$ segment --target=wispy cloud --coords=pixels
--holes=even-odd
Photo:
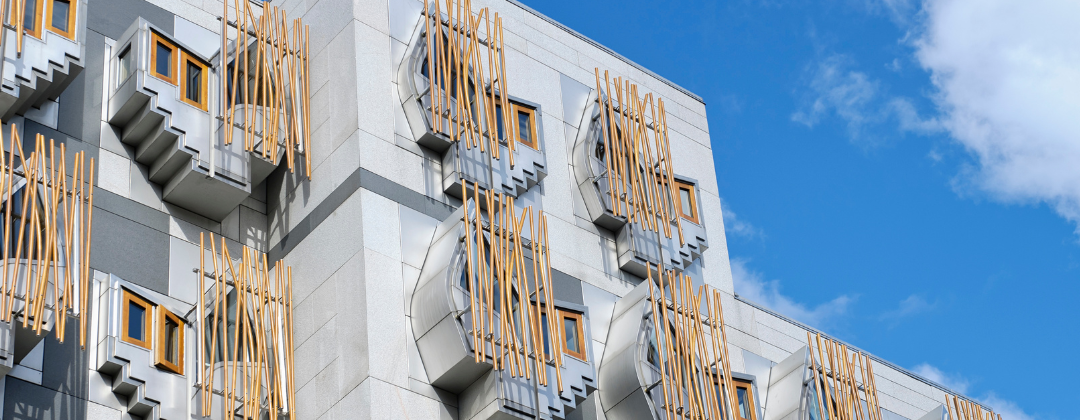
[[[887,124],[892,131],[894,126],[901,132],[911,132],[919,134],[933,133],[941,130],[939,121],[921,117],[910,99],[886,94],[879,81],[856,69],[853,58],[842,54],[829,54],[807,68],[807,83],[802,106],[790,116],[793,121],[812,128],[824,119],[834,114],[845,122],[850,139],[862,143],[873,143],[878,137],[877,128]]]
[[[896,308],[882,313],[880,318],[887,321],[898,322],[903,319],[933,310],[937,303],[931,303],[927,301],[921,296],[913,294],[900,301]]]
[[[1080,154],[1080,60],[1075,48],[1080,42],[1080,27],[1074,18],[1080,15],[1080,2],[1049,0],[1014,1],[1006,0],[926,0],[920,15],[923,19],[912,42],[918,62],[931,76],[942,126],[970,155],[973,161],[961,169],[954,185],[959,193],[982,192],[999,201],[1009,203],[1046,203],[1064,218],[1076,224],[1080,235]]]
[[[959,375],[951,374],[947,374],[938,368],[927,363],[923,363],[912,369],[913,372],[925,378],[961,394],[965,394],[968,392],[970,385],[969,381]]]
[[[729,236],[737,236],[749,239],[761,238],[765,235],[762,230],[753,225],[748,221],[737,216],[737,214],[732,210],[730,205],[726,201],[721,203],[722,209],[722,214],[725,232]]]
[[[855,298],[847,295],[841,295],[828,302],[822,303],[811,307],[807,305],[796,301],[783,293],[779,280],[766,280],[763,274],[748,268],[746,259],[732,258],[731,265],[735,291],[740,296],[804,323],[822,329],[827,329],[833,326],[840,317],[847,314]]]
[[[917,374],[961,394],[967,394],[971,388],[971,382],[961,375],[947,373],[934,366],[927,363],[922,363],[911,370]],[[1013,401],[1001,398],[994,391],[989,391],[975,399],[993,410],[996,414],[1000,414],[1004,419],[1015,420],[1034,420],[1034,416],[1028,413]]]

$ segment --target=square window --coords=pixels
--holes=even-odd
[[[185,52],[183,55],[181,70],[180,86],[182,95],[181,100],[204,111],[208,110],[208,102],[206,97],[208,74],[207,66],[193,56]]]
[[[178,374],[183,374],[184,348],[184,323],[179,317],[169,311],[163,308],[159,311],[160,315],[158,326],[158,331],[157,344],[155,354],[155,364],[160,368]]]
[[[122,341],[147,349],[151,349],[149,329],[150,321],[150,316],[153,306],[126,289],[122,291],[123,295],[122,304],[122,317],[123,317],[121,337]]]
[[[75,12],[76,3],[71,0],[45,0],[47,2],[47,8],[46,21],[49,25],[49,29],[70,39],[74,39],[74,32],[76,15]]]
[[[173,84],[177,84],[176,72],[177,54],[177,47],[170,42],[166,40],[156,33],[151,32],[151,74],[158,78]]]

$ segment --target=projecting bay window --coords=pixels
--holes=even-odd
[[[75,36],[77,0],[25,0],[22,16],[23,20],[22,26],[25,34],[39,39],[43,39],[43,28],[58,34],[74,41]],[[4,0],[7,23],[13,25],[17,24],[18,17],[15,13],[18,6],[18,0]]]
[[[583,361],[587,361],[583,319],[581,314],[569,311],[559,310],[560,317],[564,332],[563,352],[567,354]]]
[[[685,219],[696,224],[700,224],[698,215],[695,189],[693,185],[679,181],[675,181],[675,194],[680,215]]]
[[[178,374],[183,374],[184,356],[184,324],[178,316],[163,308],[159,308],[160,317],[157,327],[158,332],[155,355],[155,363],[158,368]]]
[[[76,16],[75,12],[76,4],[76,0],[44,0],[47,6],[46,15],[46,21],[50,30],[73,40],[75,36]]]
[[[122,291],[123,295],[122,304],[122,326],[121,337],[122,341],[147,349],[151,349],[151,337],[150,335],[151,315],[153,311],[153,306],[143,299],[126,289]]]
[[[168,82],[172,84],[177,84],[177,74],[178,49],[174,44],[166,40],[158,34],[151,32],[151,74],[160,79]]]
[[[208,110],[207,90],[208,92],[208,66],[193,56],[186,53],[182,53],[180,81],[181,99],[183,102],[196,107],[204,111]]]
[[[517,142],[534,149],[539,150],[539,143],[537,125],[537,118],[536,109],[520,104],[511,102],[511,108],[512,112],[510,119],[517,133]],[[499,98],[496,96],[494,109],[498,138],[502,141],[506,141],[503,113],[502,107],[499,103]]]
[[[738,405],[737,410],[735,410],[736,418],[740,420],[756,420],[756,409],[754,396],[751,383],[739,380],[733,380],[735,391],[736,400]]]
[[[132,73],[133,59],[133,54],[130,44],[118,55],[117,68],[117,73],[116,86],[122,85]]]

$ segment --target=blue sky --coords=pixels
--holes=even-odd
[[[1009,420],[1074,418],[1079,365],[1071,361],[1080,345],[1080,230],[1080,24],[1080,2],[979,0],[668,1],[526,0],[527,4],[705,98],[737,292],[829,332],[860,347],[991,404]]]

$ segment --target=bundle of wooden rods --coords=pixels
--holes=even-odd
[[[87,160],[85,151],[74,154],[72,172],[68,173],[66,148],[62,142],[58,152],[52,139],[46,149],[44,135],[36,135],[34,151],[26,155],[16,126],[12,124],[9,129],[10,143],[7,151],[0,154],[0,193],[4,197],[2,260],[0,272],[0,321],[11,323],[15,316],[22,315],[22,328],[32,328],[39,335],[43,334],[47,308],[52,311],[55,320],[54,331],[59,342],[64,342],[69,309],[79,317],[80,345],[85,350],[90,271],[89,266],[94,186],[94,158]],[[0,124],[0,138],[4,134]]]
[[[996,413],[966,399],[961,399],[954,395],[946,394],[946,398],[945,405],[949,413],[950,420],[1002,420],[1002,416]]]
[[[856,350],[849,350],[845,344],[807,332],[808,346],[815,393],[818,403],[819,417],[838,420],[882,420],[881,408],[879,403],[871,358],[866,354]],[[815,341],[817,354],[815,358]]]
[[[685,244],[674,177],[664,101],[658,98],[654,101],[652,93],[640,97],[637,85],[618,77],[612,80],[605,70],[602,86],[599,69],[595,68],[595,73],[600,109],[601,134],[604,144],[605,155],[604,159],[611,211],[617,217],[625,217],[629,223],[639,223],[644,229],[655,232],[662,230],[667,238],[672,238],[671,223],[676,225],[680,244]]]
[[[233,126],[243,130],[244,149],[249,152],[258,152],[265,158],[277,163],[279,144],[283,147],[289,171],[295,170],[295,151],[304,152],[306,176],[311,178],[311,162],[309,56],[308,28],[299,18],[288,21],[285,11],[275,7],[264,8],[258,18],[247,0],[233,0],[233,7],[237,12],[236,21],[229,21],[229,1],[225,0],[223,5],[221,61],[222,77],[220,97],[223,105],[222,117],[226,128],[223,138],[227,146],[234,140]],[[235,115],[240,97],[246,104],[243,124],[237,124]],[[230,38],[230,28],[236,29],[230,69],[226,52]],[[261,132],[254,131],[258,120]]]
[[[264,401],[268,406],[270,418],[277,418],[280,413],[287,412],[290,419],[294,419],[296,403],[293,360],[292,269],[279,261],[274,264],[272,277],[266,255],[244,245],[238,267],[229,253],[224,236],[220,242],[220,254],[215,236],[209,235],[210,248],[206,249],[205,234],[200,234],[199,294],[197,335],[199,344],[200,388],[203,394],[201,411],[203,418],[211,415],[213,394],[223,396],[223,419],[241,415],[243,419],[262,419]],[[223,375],[221,389],[215,388],[215,372],[219,364]],[[206,274],[205,254],[209,250],[212,256],[212,272]],[[206,302],[206,278],[212,281],[211,302]],[[232,327],[228,325],[230,311],[236,314]],[[208,341],[212,350],[208,358],[205,345]],[[234,295],[231,309],[229,294]],[[213,313],[208,317],[205,312],[208,308]]]
[[[513,377],[523,376],[528,379],[535,374],[540,385],[547,386],[549,382],[547,365],[553,366],[558,392],[562,393],[562,328],[558,311],[553,305],[550,258],[546,217],[541,210],[535,217],[530,206],[517,215],[513,197],[487,192],[481,198],[478,187],[474,184],[471,204],[463,181],[465,237],[467,261],[466,270],[469,288],[472,328],[468,333],[472,337],[475,361],[480,363],[488,359],[487,344],[491,345],[491,362],[495,370],[508,369]],[[526,256],[531,256],[532,276],[527,275]],[[480,207],[481,199],[486,206],[486,224]],[[519,303],[519,309],[515,315],[513,308],[515,298]],[[526,220],[530,223],[528,231],[523,231]],[[546,344],[543,330],[545,326],[548,332]],[[524,232],[531,234],[527,245]]]
[[[497,160],[501,156],[498,135],[500,121],[509,153],[510,165],[514,166],[514,153],[518,135],[511,104],[509,100],[506,75],[503,26],[501,17],[495,12],[493,20],[488,8],[484,8],[473,18],[471,0],[445,0],[445,12],[440,5],[440,0],[433,0],[434,8],[425,0],[424,15],[432,131],[448,136],[452,143],[463,139],[467,148],[477,147]],[[487,39],[480,39],[481,28],[486,29]],[[475,90],[474,77],[480,84],[480,93]],[[442,18],[444,11],[447,15],[446,32]],[[485,66],[482,50],[486,50],[487,61]],[[501,115],[496,115],[496,106],[501,110]],[[483,105],[475,108],[477,100]]]
[[[688,418],[717,420],[726,418],[733,420],[732,411],[723,407],[738,407],[732,379],[720,291],[702,285],[696,294],[692,292],[692,282],[689,276],[671,271],[658,275],[659,288],[655,287],[650,266],[650,273],[648,278],[652,319],[661,373],[661,384],[664,403],[662,407],[666,419]],[[703,301],[706,313],[701,313]]]

